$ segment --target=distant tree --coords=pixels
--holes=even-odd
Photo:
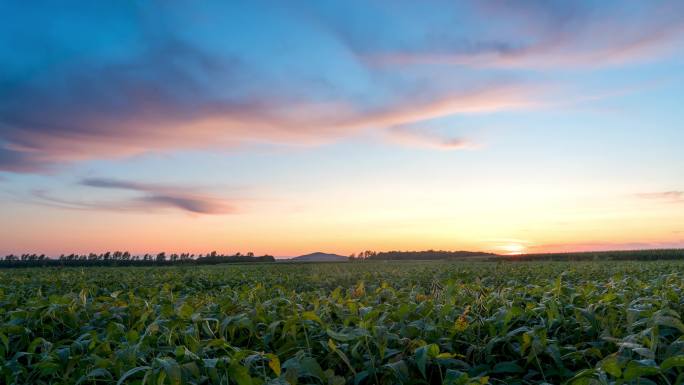
[[[157,262],[162,262],[162,263],[166,261],[166,256],[165,252],[160,252],[162,253],[157,254],[156,259]]]

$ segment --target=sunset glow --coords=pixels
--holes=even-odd
[[[244,2],[86,2],[69,7],[56,3],[39,7],[17,1],[0,4],[0,62],[0,254],[34,252],[52,255],[123,250],[134,252],[249,252],[287,257],[320,250],[346,255],[363,250],[477,250],[505,254],[574,251],[684,247],[684,1],[608,3],[600,2],[518,2],[372,3],[366,2],[262,3]]]

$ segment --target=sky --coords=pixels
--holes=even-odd
[[[289,257],[319,250],[347,255],[361,250],[476,250],[511,253],[684,247],[684,1],[427,1],[270,1],[46,1],[42,3],[0,0],[0,254],[35,252],[49,255],[126,250],[133,252],[246,252]]]

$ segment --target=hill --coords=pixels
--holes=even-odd
[[[319,252],[309,253],[311,254],[302,255],[297,257],[291,258],[292,261],[305,262],[343,262],[348,260],[348,257],[340,255],[328,253]]]

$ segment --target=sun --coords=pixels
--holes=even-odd
[[[499,249],[504,251],[506,255],[517,255],[522,254],[525,252],[526,248],[524,245],[512,243],[510,244],[502,245],[498,247]]]

